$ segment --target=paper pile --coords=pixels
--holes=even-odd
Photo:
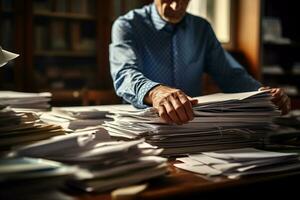
[[[177,160],[183,162],[174,164],[178,168],[200,174],[210,176],[223,175],[229,178],[234,179],[238,178],[242,176],[258,174],[263,174],[281,172],[295,170],[300,168],[299,155],[296,153],[282,153],[266,151],[256,149],[252,148],[245,148],[241,149],[224,150],[212,152],[205,152],[198,154],[191,154],[187,157],[177,158]]]
[[[203,151],[247,147],[262,144],[266,133],[272,129],[272,118],[280,114],[277,109],[270,101],[271,97],[268,91],[256,91],[252,92],[229,94],[222,93],[198,97],[199,104],[193,108],[195,117],[193,121],[183,125],[170,125],[164,124],[158,116],[154,108],[150,108],[142,110],[132,109],[131,107],[110,111],[113,115],[109,116],[115,121],[105,123],[104,126],[112,136],[123,137],[131,139],[141,137],[145,137],[147,142],[164,149],[163,154],[168,156]]]
[[[280,148],[282,149],[287,148],[291,148],[298,149],[300,144],[300,110],[294,110],[289,113],[289,114],[275,118],[274,123],[278,126],[275,131],[272,131],[268,136],[266,145],[270,148]]]
[[[44,111],[49,109],[50,107],[49,100],[50,102],[52,94],[47,92],[41,93],[29,93],[10,91],[0,91],[0,104],[4,105],[8,105],[18,111]]]
[[[81,106],[79,107],[53,107],[51,112],[48,112],[41,115],[41,120],[48,123],[53,123],[58,124],[67,129],[75,130],[82,129],[89,127],[93,127],[98,126],[104,123],[104,121],[108,121],[112,120],[108,118],[106,116],[109,110],[112,110],[114,106]]]
[[[92,192],[96,191],[99,192],[105,191],[119,187],[126,186],[163,175],[167,173],[166,159],[157,156],[161,151],[161,150],[147,144],[142,140],[126,142],[119,142],[110,140],[109,134],[102,128],[102,132],[79,132],[65,136],[60,136],[17,149],[12,155],[44,158],[78,166],[82,169],[86,170],[85,174],[72,181],[68,184],[85,191]]]
[[[18,114],[12,110],[12,109],[7,106],[3,105],[0,104],[0,126],[1,128],[6,126],[7,127],[16,125],[20,123],[21,121],[21,114]]]
[[[0,105],[0,151],[5,151],[9,150],[14,146],[24,145],[29,144],[33,142],[49,138],[53,136],[61,135],[65,133],[60,126],[47,124],[40,122],[38,117],[32,113],[18,113],[12,110],[10,107],[6,106]]]
[[[64,195],[58,192],[59,187],[63,185],[66,180],[71,178],[75,174],[77,173],[77,167],[69,167],[60,163],[52,161],[42,159],[26,158],[2,158],[0,161],[0,187],[1,185],[0,195],[1,199],[58,199]]]

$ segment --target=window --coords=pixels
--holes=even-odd
[[[190,0],[190,3],[187,10],[190,13],[197,16],[200,16],[208,20],[211,24],[220,42],[225,43],[231,43],[230,38],[231,20],[231,0]]]

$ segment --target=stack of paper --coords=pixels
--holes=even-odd
[[[267,132],[272,130],[272,121],[273,117],[279,115],[277,108],[270,102],[271,97],[268,91],[256,91],[250,92],[231,94],[225,94],[221,93],[217,94],[197,97],[199,104],[193,108],[195,117],[192,121],[187,124],[179,126],[177,125],[167,125],[159,118],[154,108],[150,108],[142,110],[134,109],[130,107],[110,111],[113,115],[109,116],[115,121],[103,124],[112,136],[131,138],[145,137],[147,142],[164,149],[163,155],[175,155],[203,151],[247,147],[262,144]]]
[[[292,127],[296,128],[300,130],[300,110],[292,110],[286,115],[275,118],[274,122],[279,125],[281,126]]]
[[[60,125],[66,129],[76,130],[85,128],[90,127],[98,126],[104,123],[104,121],[108,121],[112,119],[110,119],[105,117],[108,112],[109,109],[110,111],[112,106],[82,106],[80,107],[53,107],[51,112],[48,112],[41,115],[41,118],[44,122],[51,123],[59,124]]]
[[[0,104],[0,127],[7,127],[16,125],[20,123],[21,121],[21,114],[18,114],[12,110],[12,109],[7,106],[3,105]]]
[[[289,171],[299,169],[300,165],[299,155],[296,153],[282,153],[266,151],[250,148],[245,148],[241,149],[224,150],[212,152],[205,152],[198,154],[191,154],[187,157],[177,158],[177,160],[183,162],[174,164],[178,168],[200,174],[210,176],[223,175],[229,178],[234,179],[238,178],[242,176],[258,174],[263,174],[281,172]]]
[[[76,165],[86,170],[86,175],[69,182],[69,185],[85,191],[95,191],[99,192],[108,190],[123,186],[127,186],[136,183],[153,178],[161,176],[167,173],[166,159],[157,156],[161,151],[161,150],[147,144],[142,140],[126,142],[119,142],[110,140],[109,134],[103,128],[101,132],[79,132],[65,136],[60,136],[17,149],[12,155],[36,157],[40,157],[48,159]]]
[[[35,111],[44,110],[48,110],[50,107],[49,102],[51,99],[51,93],[46,92],[42,93],[27,93],[11,91],[0,91],[0,104],[7,105],[19,111],[31,111],[31,110]]]
[[[277,125],[276,130],[271,132],[268,136],[266,145],[271,148],[293,148],[298,149],[300,142],[299,137],[300,139],[300,110],[293,110],[286,115],[278,117],[274,119],[274,123]]]
[[[65,132],[60,126],[56,125],[47,124],[40,122],[38,117],[32,113],[28,113],[16,112],[7,106],[0,105],[0,151],[5,151],[9,150],[15,146],[25,145],[41,140],[49,138],[55,136],[65,134]]]
[[[71,178],[74,174],[78,174],[78,169],[75,167],[69,167],[60,163],[52,161],[42,159],[26,158],[2,158],[0,161],[0,187],[1,185],[0,195],[1,199],[53,199],[58,199],[56,195],[56,198],[51,195],[58,194],[58,189],[63,185],[66,180]]]
[[[24,114],[21,119],[21,123],[7,126],[1,126],[0,129],[0,150],[8,150],[12,148],[13,146],[17,146],[26,145],[37,141],[46,139],[50,138],[54,136],[61,135],[65,134],[65,132],[60,126],[48,124],[37,122],[34,120],[32,120],[30,114]]]

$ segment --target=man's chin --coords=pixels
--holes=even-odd
[[[169,23],[175,24],[180,22],[182,19],[183,18],[166,17],[163,19]]]

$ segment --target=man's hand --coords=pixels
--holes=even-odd
[[[185,93],[178,89],[167,87],[168,86],[159,85],[151,90],[145,98],[144,102],[150,105],[157,109],[159,115],[165,122],[170,123],[175,123],[179,125],[186,123],[194,118],[192,106],[193,105],[197,104],[197,100],[193,99],[185,94]]]
[[[284,115],[288,113],[291,109],[291,103],[290,99],[284,91],[283,89],[279,88],[262,87],[258,89],[261,90],[270,90],[271,94],[273,98],[272,97],[272,101],[281,111],[282,115]]]

